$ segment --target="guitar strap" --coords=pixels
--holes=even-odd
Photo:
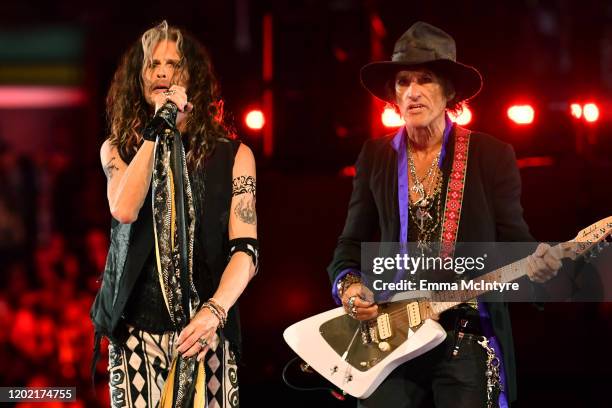
[[[470,131],[464,128],[455,125],[455,146],[451,171],[447,188],[444,212],[442,224],[440,256],[444,258],[453,256],[455,248],[460,220],[464,191],[470,138]]]
[[[453,257],[455,249],[464,194],[470,138],[470,131],[464,128],[455,125],[455,147],[452,166],[448,184],[442,224],[440,258]],[[508,407],[505,391],[505,375],[499,345],[491,327],[486,305],[478,301],[477,305],[481,319],[481,324],[487,336],[482,336],[482,341],[477,342],[487,351],[487,374],[486,378],[487,394],[487,407],[499,406],[503,408]]]

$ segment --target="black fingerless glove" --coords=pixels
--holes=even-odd
[[[168,101],[159,109],[153,119],[148,123],[143,132],[143,138],[146,140],[155,142],[157,136],[164,136],[165,133],[173,133],[176,127],[176,122],[178,111],[177,105],[172,102]],[[170,132],[166,131],[170,129]]]

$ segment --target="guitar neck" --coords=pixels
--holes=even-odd
[[[491,291],[490,289],[466,289],[459,291],[441,291],[435,293],[430,302],[431,311],[437,315],[451,308],[460,304],[476,298]],[[472,280],[472,282],[483,282],[486,284],[477,287],[487,287],[486,283],[506,283],[514,281],[526,275],[529,267],[528,262],[528,256],[517,261],[490,272]]]

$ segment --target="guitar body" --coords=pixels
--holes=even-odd
[[[362,323],[348,316],[343,308],[339,307],[306,319],[287,328],[284,333],[284,338],[288,345],[311,367],[341,390],[357,398],[367,398],[396,367],[432,349],[443,342],[446,337],[446,332],[436,321],[429,319],[422,321],[418,318],[410,321],[410,305],[418,308],[418,302],[396,302],[379,305],[380,313],[378,319],[366,323]]]

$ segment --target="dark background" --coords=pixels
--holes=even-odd
[[[0,298],[0,337],[1,385],[77,385],[81,406],[95,406],[95,399],[107,400],[103,360],[97,398],[89,390],[87,374],[92,341],[88,312],[106,254],[110,216],[105,195],[105,180],[99,161],[99,149],[107,134],[103,101],[121,54],[145,30],[164,19],[193,33],[208,47],[239,137],[254,150],[258,163],[258,207],[262,268],[241,299],[244,347],[240,384],[243,406],[265,405],[272,401],[291,406],[353,406],[353,402],[339,403],[323,392],[299,393],[281,384],[282,367],[293,355],[282,339],[282,331],[292,323],[333,307],[326,267],[343,224],[351,186],[350,169],[364,140],[393,131],[380,125],[381,108],[359,85],[359,67],[374,59],[389,59],[394,41],[415,21],[424,20],[442,28],[456,38],[459,61],[478,67],[486,82],[481,93],[470,105],[475,117],[467,127],[489,133],[514,145],[522,171],[524,214],[536,239],[558,241],[571,239],[581,229],[609,214],[612,137],[609,93],[612,88],[612,4],[605,1],[357,1],[189,1],[171,2],[109,1],[86,5],[79,1],[63,0],[52,2],[13,2],[3,6],[0,18],[0,199],[0,252],[2,259]],[[612,375],[610,352],[612,307],[607,303],[548,304],[541,313],[528,304],[511,304],[518,365],[519,407],[560,406],[609,406],[608,388]],[[68,89],[74,97],[66,102],[19,102],[10,89]],[[273,94],[274,108],[262,132],[247,129],[242,118],[249,108],[260,107],[265,90]],[[273,27],[273,77],[262,80],[263,16],[270,15]],[[532,103],[537,115],[532,125],[519,127],[507,120],[506,109],[513,103]],[[568,103],[597,102],[602,115],[592,124],[570,117]],[[273,154],[263,154],[263,132],[273,134]]]

